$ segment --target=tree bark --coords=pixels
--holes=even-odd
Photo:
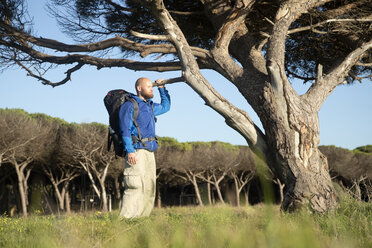
[[[207,183],[207,187],[208,199],[209,205],[212,205],[212,201],[211,192],[212,194],[211,189],[211,185],[208,181]]]
[[[195,193],[197,198],[198,204],[199,206],[203,206],[204,205],[201,197],[197,181],[195,175],[192,175],[192,179],[191,181],[194,187]]]
[[[115,197],[118,202],[118,206],[121,206],[121,199],[122,201],[121,195],[119,182],[117,174],[115,177],[114,175],[114,180],[115,190],[116,192]]]
[[[71,202],[70,195],[68,189],[65,191],[65,203],[66,209],[65,207],[66,213],[71,213]]]
[[[249,183],[248,183],[245,188],[244,193],[245,201],[247,207],[249,204],[249,192],[251,184]]]
[[[289,125],[283,125],[275,118],[271,118],[270,122],[265,123],[265,128],[270,135],[267,136],[269,145],[275,153],[276,162],[270,165],[273,171],[286,186],[286,191],[284,194],[282,207],[286,210],[293,210],[301,206],[307,206],[311,209],[318,212],[322,212],[333,209],[336,204],[335,190],[332,184],[328,169],[327,158],[318,150],[319,136],[319,124],[317,114],[302,110],[300,115],[296,115],[290,116],[294,113],[293,106],[289,106],[290,110],[285,113],[289,116]],[[298,110],[298,104],[295,109]]]
[[[116,192],[115,196],[117,200],[120,200],[121,198],[120,187],[118,177],[116,174],[113,178],[114,179],[115,191],[116,191],[115,194]]]
[[[27,197],[23,184],[23,176],[17,173],[18,179],[18,184],[20,196],[21,201],[22,213],[24,217],[27,217],[28,213],[27,212]]]
[[[100,181],[101,191],[101,195],[102,207],[102,211],[106,212],[108,211],[108,207],[107,196],[105,185],[105,179],[101,179],[103,180],[98,180]]]
[[[55,186],[55,191],[57,194],[59,205],[60,210],[64,211],[65,209],[65,199],[66,189],[67,188],[63,187],[61,193],[59,193],[58,186]]]
[[[160,208],[162,207],[161,196],[161,191],[160,193],[159,184],[156,188],[157,194],[157,207]]]
[[[107,194],[105,184],[106,179],[109,166],[110,166],[110,162],[108,163],[107,163],[103,171],[104,172],[99,173],[98,171],[94,170],[95,173],[100,183],[102,198],[101,196],[102,206],[102,211],[106,212],[108,209]]]
[[[240,194],[238,181],[236,177],[233,177],[234,181],[235,190],[236,200],[237,207],[240,207]]]
[[[224,204],[225,204],[225,202],[222,195],[219,184],[214,184],[215,188],[216,186],[217,194],[221,203]]]
[[[27,210],[28,200],[28,189],[27,185],[28,183],[27,181],[29,177],[31,169],[27,170],[26,174],[25,175],[25,170],[27,166],[31,163],[31,159],[26,160],[20,164],[17,161],[14,154],[13,155],[11,159],[11,162],[15,169],[17,174],[18,182],[19,193],[21,201],[22,215],[26,218],[28,214]]]

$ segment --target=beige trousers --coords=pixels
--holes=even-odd
[[[124,218],[132,218],[149,216],[154,206],[156,186],[156,166],[154,153],[144,149],[136,149],[136,155],[137,163],[134,165],[129,164],[126,157],[125,161],[124,176],[124,192],[119,215]]]

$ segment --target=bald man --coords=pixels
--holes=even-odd
[[[127,155],[125,159],[124,178],[125,189],[119,215],[123,218],[132,218],[149,216],[152,210],[154,205],[156,186],[156,167],[154,153],[158,146],[155,134],[155,116],[165,113],[170,110],[170,96],[164,86],[158,86],[161,99],[161,103],[155,103],[151,100],[153,97],[153,84],[149,78],[138,78],[135,85],[137,96],[134,96],[139,108],[137,119],[136,119],[139,129],[134,125],[133,118],[133,102],[127,101],[120,107],[119,114],[119,122],[120,130]],[[159,79],[154,82],[159,83],[162,79]]]

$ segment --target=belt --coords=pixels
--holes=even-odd
[[[158,140],[158,136],[152,137],[146,137],[141,139],[136,136],[133,135],[132,138],[133,144],[140,143],[142,143],[142,145],[146,146],[146,143],[145,142],[153,141],[154,140]]]

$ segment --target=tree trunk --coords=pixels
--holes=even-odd
[[[220,187],[218,183],[215,184],[215,185],[217,192],[217,194],[221,203],[224,204],[225,204],[223,197],[221,192]]]
[[[212,173],[212,175],[207,174],[207,177],[202,176],[204,175],[199,174],[195,175],[197,177],[206,182],[211,184],[215,186],[219,199],[223,205],[224,204],[225,204],[219,185],[220,183],[224,178],[227,175],[228,171],[229,170],[225,170],[219,178],[217,180],[216,174],[217,172],[213,170]]]
[[[211,192],[212,194],[211,189],[211,185],[208,181],[207,184],[207,189],[208,199],[209,205],[212,205],[212,201]]]
[[[240,192],[239,188],[240,186],[236,175],[233,175],[234,183],[235,187],[236,201],[237,207],[240,207]]]
[[[157,194],[157,207],[160,208],[162,207],[161,198],[161,193],[159,188],[159,184],[156,188]]]
[[[54,187],[57,198],[58,206],[59,204],[59,209],[63,211],[64,210],[64,206],[65,192],[64,187],[61,192],[58,187],[58,184],[57,184],[53,182],[52,181],[53,187]]]
[[[70,181],[73,179],[71,178],[63,182],[63,186],[61,196],[63,200],[64,204],[65,207],[62,209],[60,210],[64,210],[68,213],[70,213],[70,204],[69,189]]]
[[[84,169],[87,173],[88,177],[89,178],[93,188],[99,199],[101,199],[101,193],[97,186],[96,185],[95,181],[94,180],[93,176],[89,167],[89,165],[82,162],[80,162],[80,164]]]
[[[27,166],[30,164],[31,160],[27,160],[20,164],[16,161],[15,157],[14,156],[11,162],[15,168],[18,180],[19,195],[20,195],[21,202],[22,214],[26,218],[28,214],[27,211],[28,199],[27,192],[28,188],[27,185],[27,181],[29,177],[31,169],[27,170],[26,176],[24,172]]]
[[[101,199],[101,193],[96,184],[91,173],[88,171],[87,173],[90,180],[93,188],[99,199]]]
[[[102,209],[102,211],[107,212],[108,210],[107,193],[106,194],[105,182],[104,180],[100,180],[101,192]]]
[[[0,198],[0,202],[3,202],[3,200],[2,200],[5,194],[5,180],[3,180],[0,187],[0,191],[1,193]],[[0,165],[1,167],[1,163]]]
[[[114,176],[114,182],[116,194],[115,195],[116,199],[119,200],[121,199],[120,185],[119,184],[118,176],[116,176],[118,175]]]
[[[326,157],[322,154],[318,148],[319,140],[319,129],[318,110],[307,100],[306,96],[299,96],[294,90],[277,65],[271,65],[270,62],[268,68],[271,73],[271,83],[267,82],[265,86],[249,92],[243,92],[244,97],[250,100],[249,102],[258,115],[262,123],[265,133],[267,148],[264,152],[264,159],[270,170],[282,183],[286,185],[283,200],[282,209],[290,211],[305,205],[315,212],[323,212],[332,209],[336,206],[336,202],[335,191],[328,170],[328,165]],[[244,81],[249,82],[247,78]]]
[[[27,169],[26,170],[26,166],[28,166],[29,163],[27,162],[23,163],[26,164],[23,166],[21,166],[21,170],[23,175],[23,179],[22,184],[23,182],[23,188],[26,195],[25,196],[26,206],[30,205],[29,204],[28,193],[28,180],[30,176],[31,170],[31,168]],[[26,173],[23,172],[26,171]]]
[[[285,185],[281,183],[281,181],[277,178],[278,179],[274,180],[274,183],[278,185],[279,189],[280,199],[280,204],[284,203],[283,202],[284,196],[283,190],[285,186]]]
[[[192,183],[194,187],[195,193],[197,198],[198,204],[199,206],[203,206],[204,205],[201,198],[200,192],[198,186],[197,180],[195,176],[196,175],[192,175]]]
[[[65,193],[65,204],[66,208],[64,209],[66,209],[66,213],[71,213],[71,207],[70,209],[71,204],[70,206],[71,202],[70,195],[68,189],[67,189]]]
[[[118,176],[114,176],[114,180],[115,190],[116,192],[115,197],[118,202],[118,205],[120,208],[121,204],[122,197],[121,196],[120,187],[119,183]]]
[[[324,212],[334,208],[336,204],[335,190],[332,184],[328,169],[328,165],[326,157],[322,154],[318,148],[319,138],[319,123],[317,114],[310,108],[306,109],[304,105],[299,103],[293,104],[294,98],[287,97],[287,104],[282,110],[288,118],[286,120],[280,113],[275,115],[266,115],[266,120],[263,124],[267,133],[267,138],[269,146],[274,153],[275,162],[269,160],[269,165],[273,172],[286,186],[282,205],[283,209],[291,211],[299,207],[305,206],[316,212]]]
[[[244,190],[244,194],[246,206],[250,205],[249,204],[249,192],[251,184],[252,183],[248,183],[245,188]]]
[[[328,171],[326,158],[319,155],[319,160],[323,159],[325,161],[318,161],[317,171],[304,166],[304,163],[293,163],[291,166],[295,174],[287,178],[286,183],[289,187],[284,196],[282,205],[285,210],[292,210],[299,206],[308,206],[309,208],[318,212],[324,212],[333,209],[336,205],[336,198],[335,191],[330,178]]]
[[[360,185],[360,180],[353,180],[354,191],[354,195],[356,199],[360,200],[362,199],[362,195]]]
[[[21,201],[22,213],[24,217],[27,217],[27,193],[25,191],[23,183],[23,176],[17,173],[18,179],[19,180],[18,182],[20,197]]]
[[[107,212],[108,210],[107,194],[105,185],[105,181],[107,176],[108,169],[110,165],[110,163],[107,163],[104,170],[103,171],[101,175],[96,171],[95,172],[96,176],[99,180],[101,188],[102,196],[102,200],[101,198],[102,204],[102,211]]]

